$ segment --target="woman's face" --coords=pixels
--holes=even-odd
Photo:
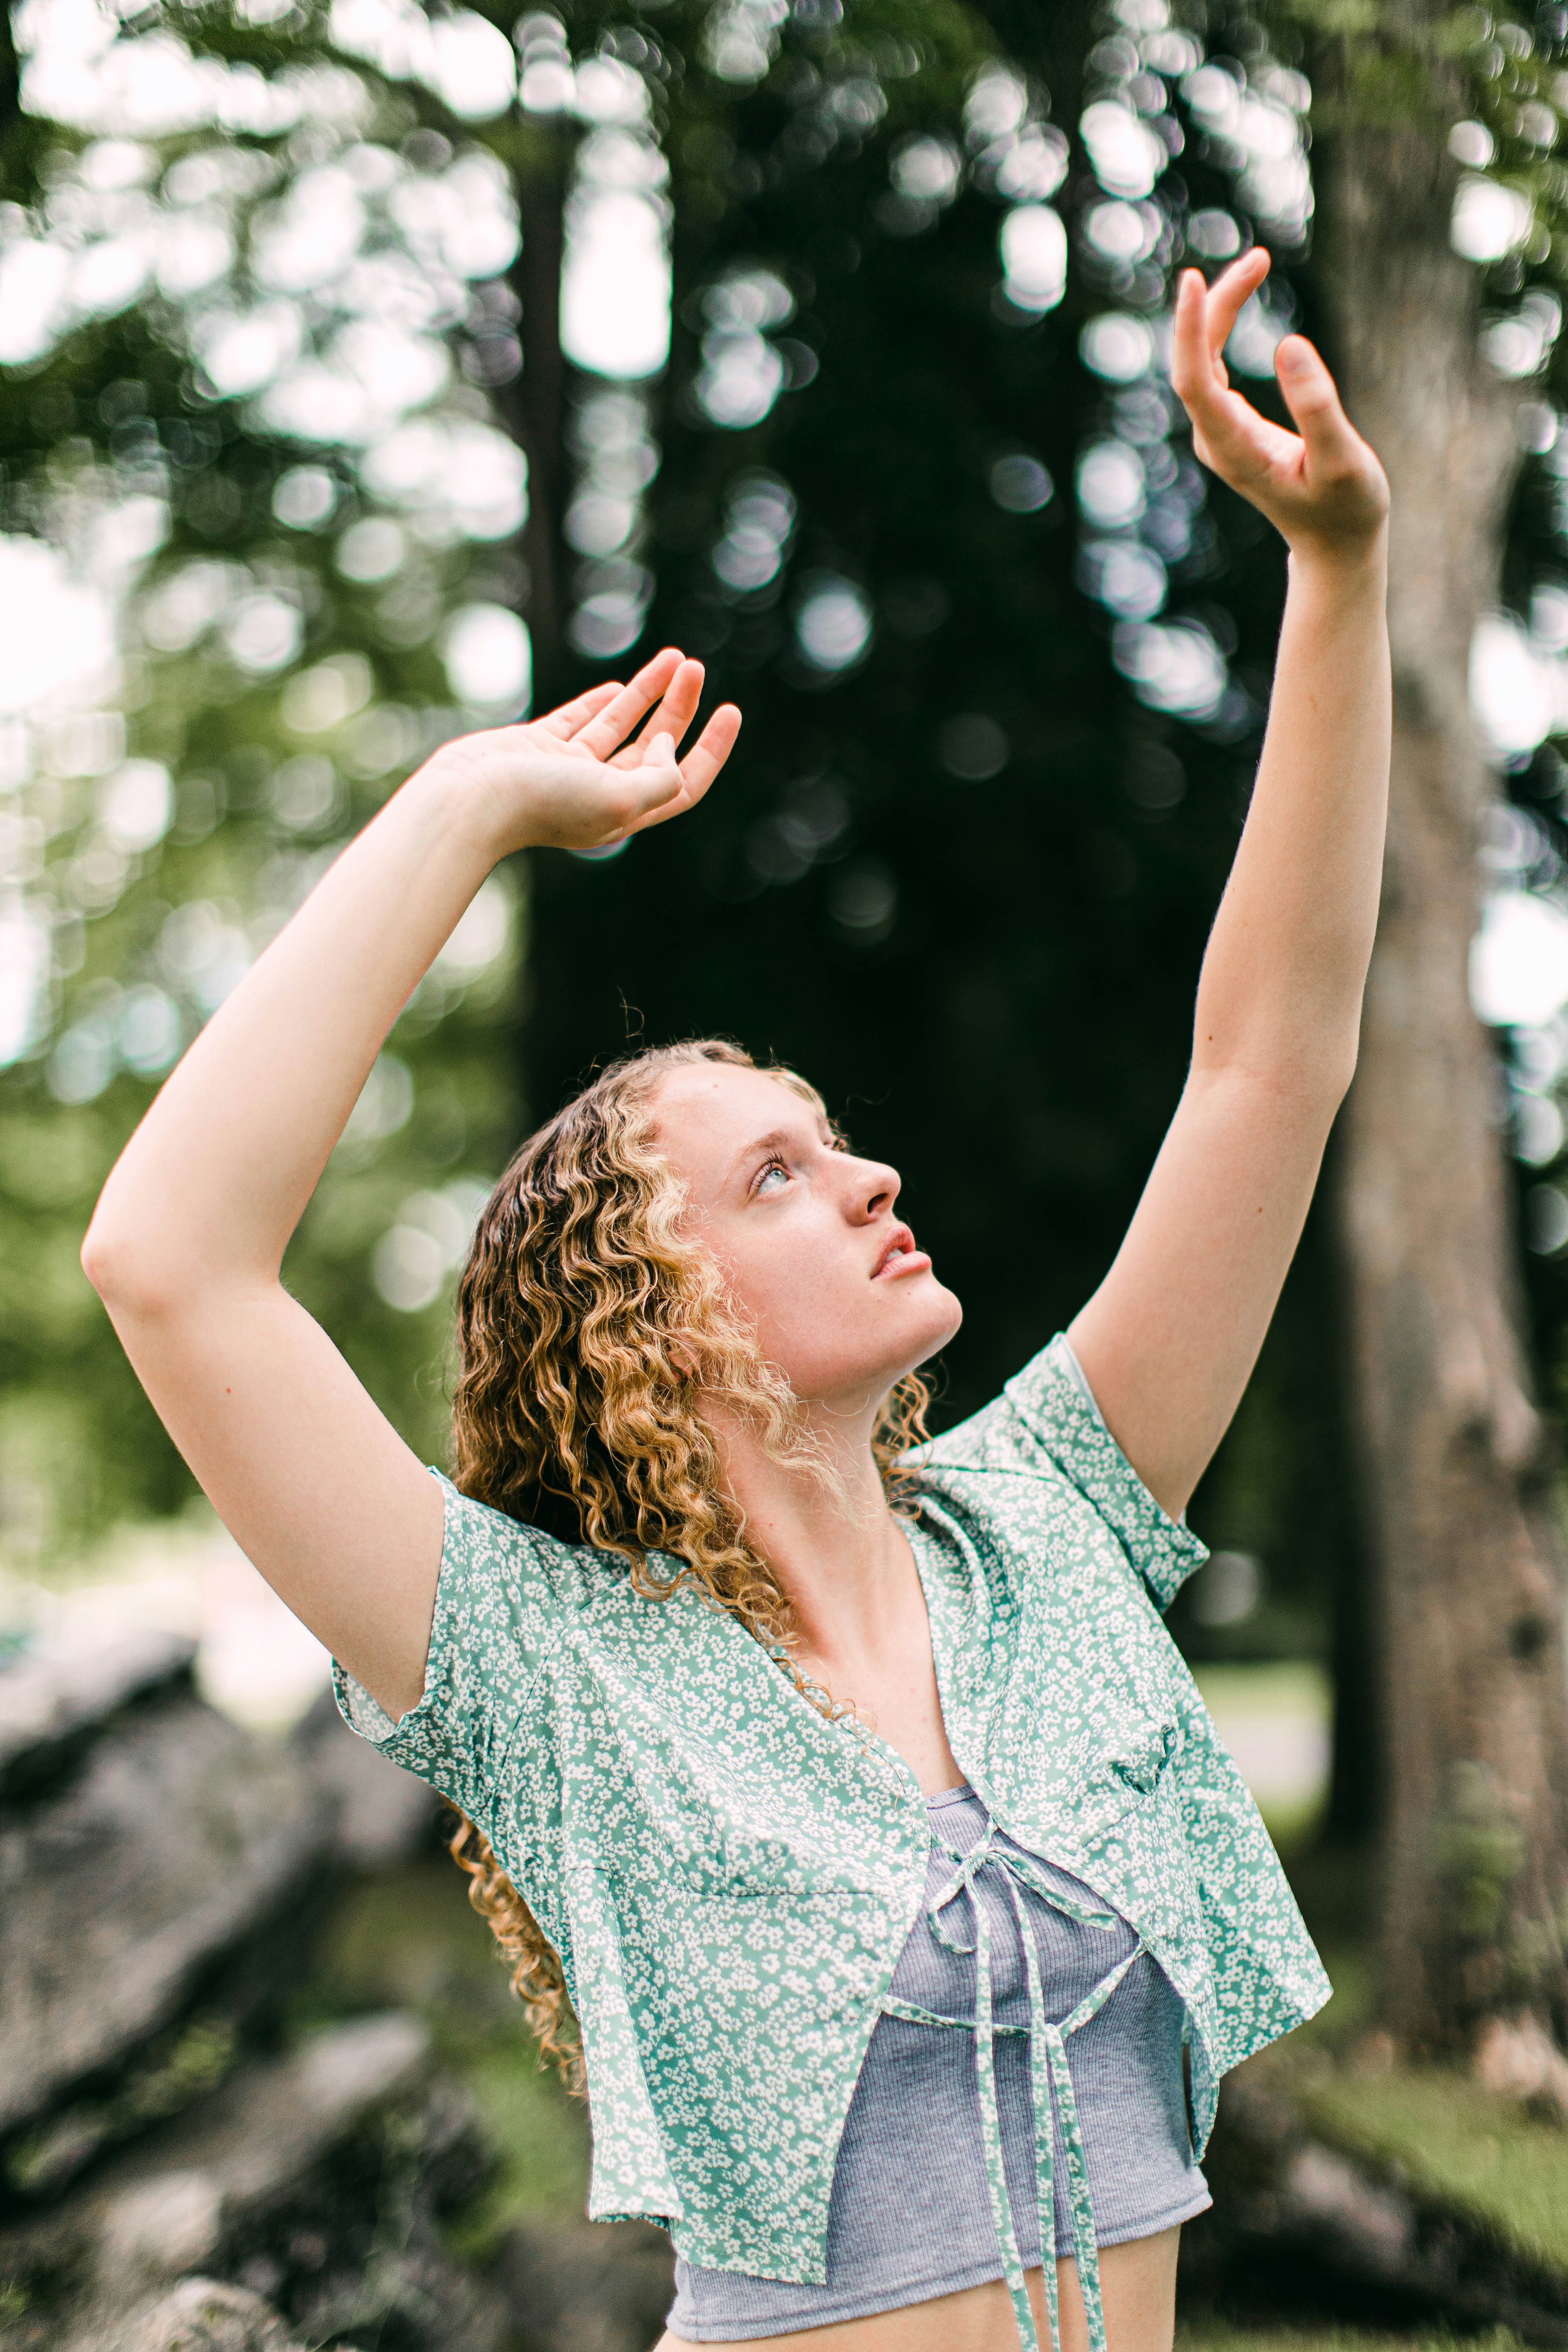
[[[654,1105],[660,1148],[687,1186],[697,1232],[718,1261],[736,1298],[753,1317],[763,1350],[802,1402],[858,1412],[879,1399],[899,1377],[928,1359],[952,1339],[963,1318],[959,1302],[941,1283],[894,1209],[900,1183],[896,1171],[837,1148],[823,1118],[792,1089],[763,1072],[720,1063],[678,1066],[660,1080]]]

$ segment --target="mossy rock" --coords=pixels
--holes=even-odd
[[[1410,2066],[1376,2074],[1339,2071],[1314,2083],[1302,2095],[1303,2111],[1313,2132],[1330,2146],[1426,2199],[1439,2202],[1465,2216],[1531,2265],[1568,2278],[1568,2133],[1558,2124],[1532,2119],[1516,2102],[1485,2091],[1456,2068]]]

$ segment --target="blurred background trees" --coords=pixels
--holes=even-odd
[[[516,1138],[599,1061],[642,1040],[716,1029],[806,1068],[861,1142],[904,1170],[906,1211],[967,1305],[941,1410],[968,1412],[1075,1309],[1112,1255],[1182,1082],[1196,965],[1247,802],[1284,583],[1280,553],[1253,513],[1200,475],[1161,369],[1171,272],[1268,241],[1277,269],[1229,349],[1247,390],[1268,403],[1273,346],[1292,322],[1325,331],[1365,422],[1462,383],[1489,440],[1468,471],[1459,400],[1428,506],[1465,544],[1421,654],[1462,779],[1445,835],[1443,987],[1408,958],[1432,1060],[1464,1082],[1406,1102],[1395,1033],[1362,1083],[1346,1201],[1386,1144],[1405,1197],[1478,1202],[1439,1236],[1529,1426],[1466,1522],[1449,1509],[1439,1652],[1479,1551],[1552,1590],[1551,1479],[1512,1322],[1521,1279],[1507,1152],[1522,1171],[1528,1340],[1548,1405],[1560,1392],[1568,1194],[1557,1185],[1568,925],[1559,903],[1568,577],[1552,376],[1564,174],[1553,162],[1563,17],[1391,15],[1377,42],[1296,16],[1134,0],[1043,12],[1001,0],[725,0],[424,14],[408,0],[248,0],[112,13],[96,0],[28,0],[14,19],[22,96],[5,113],[0,239],[2,833],[0,1540],[16,1564],[69,1554],[115,1520],[178,1510],[191,1493],[75,1265],[94,1192],[163,1072],[343,840],[435,743],[680,641],[748,714],[741,751],[703,812],[613,856],[516,863],[497,876],[397,1026],[289,1258],[288,1276],[422,1452],[441,1453],[448,1286],[476,1208]],[[1193,1507],[1218,1558],[1177,1605],[1177,1632],[1195,1657],[1324,1659],[1337,1692],[1331,1832],[1362,1840],[1378,1817],[1383,1675],[1359,1479],[1378,1557],[1415,1473],[1352,1213],[1363,1386],[1347,1380],[1332,1213],[1322,1202],[1238,1422]],[[1486,1759],[1429,1647],[1414,1702],[1456,1727],[1406,1819],[1406,1905],[1475,1898],[1487,2000],[1530,1997],[1517,1952],[1552,1934],[1558,1864],[1521,1879],[1515,1783],[1454,1782],[1448,1766]],[[1504,1609],[1500,1690],[1545,1823],[1563,1796],[1548,1694],[1558,1637],[1545,1605]],[[1379,243],[1394,147],[1420,160],[1413,235],[1445,295],[1446,373],[1426,362],[1436,320],[1391,327],[1407,248]],[[1489,896],[1470,972],[1480,1031],[1460,983],[1476,820]],[[1471,1423],[1449,1400],[1428,1452],[1448,1476]],[[1489,769],[1468,741],[1461,684],[1477,614],[1475,697]],[[1443,1808],[1455,1861],[1438,1884],[1422,1841]]]
[[[1262,702],[1278,570],[1249,514],[1214,518],[1156,377],[1157,313],[1177,234],[1152,194],[1184,135],[1174,113],[1122,103],[1142,64],[1137,37],[1065,17],[1047,55],[1034,30],[909,0],[855,15],[727,9],[519,19],[509,41],[484,18],[376,8],[19,16],[27,107],[12,123],[2,343],[14,626],[7,1117],[41,1119],[43,1173],[12,1152],[16,1213],[42,1220],[17,1263],[12,1400],[47,1389],[76,1281],[67,1245],[98,1172],[184,1039],[345,834],[441,734],[521,708],[536,670],[558,691],[678,628],[750,702],[755,751],[668,876],[586,860],[547,878],[525,1017],[517,989],[521,874],[393,1045],[412,1071],[439,1001],[439,1076],[502,1002],[489,1066],[496,1127],[473,1102],[474,1150],[437,1078],[378,1081],[343,1173],[365,1213],[336,1263],[437,1267],[434,1253],[392,1249],[398,1169],[494,1172],[503,1137],[628,1031],[621,993],[656,1026],[731,1026],[796,1056],[879,1118],[893,1037],[921,1035],[929,1100],[896,1110],[900,1134],[973,1134],[918,1178],[971,1265],[991,1263],[985,1213],[1021,1173],[1036,1279],[983,1286],[952,1405],[974,1400],[1085,1287],[1131,1202],[1184,1055],[1188,981],[1237,827]],[[54,1545],[181,1489],[130,1389],[131,1442],[95,1499],[16,1434],[12,1541]],[[364,1356],[399,1410],[440,1322],[406,1323],[412,1274]],[[1246,226],[1217,204],[1248,165],[1241,146],[1199,181],[1197,242],[1221,259]],[[1304,232],[1303,86],[1268,112],[1295,163],[1283,233]],[[1162,54],[1177,81],[1203,66],[1199,37],[1166,28]],[[1098,164],[1073,163],[1067,123],[1099,103]],[[884,1011],[912,974],[936,1024]],[[100,1411],[74,1373],[62,1386],[62,1423]],[[1258,313],[1247,351],[1266,373],[1275,313]],[[1173,566],[1187,617],[1153,627]],[[302,1234],[299,1279],[325,1279],[314,1242]],[[94,1313],[83,1366],[113,1361]],[[685,889],[703,919],[655,916]],[[1088,209],[1070,270],[1064,213]]]

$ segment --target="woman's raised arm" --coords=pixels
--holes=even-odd
[[[1265,742],[1246,825],[1202,967],[1190,1078],[1125,1240],[1108,1275],[1068,1333],[1108,1426],[1156,1497],[1173,1513],[1183,1508],[1232,1416],[1255,1362],[1301,1230],[1332,1118],[1354,1070],[1363,993],[1379,905],[1390,750],[1390,669],[1384,611],[1387,487],[1376,457],[1346,421],[1328,371],[1305,339],[1288,336],[1276,354],[1279,386],[1300,434],[1269,425],[1228,384],[1221,353],[1241,304],[1268,274],[1268,256],[1255,249],[1206,290],[1197,272],[1184,273],[1176,311],[1172,379],[1193,420],[1196,454],[1278,526],[1289,545],[1289,582]]]
[[[494,864],[522,845],[594,846],[679,814],[701,796],[733,744],[740,713],[721,709],[679,767],[675,752],[696,711],[703,672],[671,651],[659,655],[625,688],[607,684],[546,719],[454,741],[407,782],[339,859],[184,1055],[110,1175],[81,1254],[137,1373],[179,1449],[243,1549],[288,1604],[393,1715],[419,1698],[441,1543],[441,1495],[321,1329],[280,1286],[281,1256],[389,1030]],[[658,704],[637,742],[616,750]]]

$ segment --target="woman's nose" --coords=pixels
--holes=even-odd
[[[901,1181],[898,1171],[890,1167],[873,1163],[866,1168],[857,1190],[862,1216],[867,1223],[890,1210],[897,1200]]]

